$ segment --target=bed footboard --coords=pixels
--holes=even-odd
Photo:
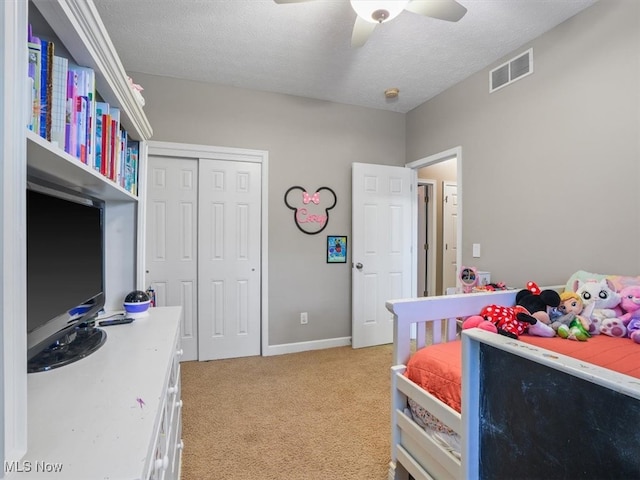
[[[401,479],[406,479],[408,472],[415,480],[427,480],[432,478],[445,479],[461,479],[462,470],[460,460],[449,451],[444,445],[428,435],[425,430],[416,424],[411,417],[410,413],[406,413],[407,398],[411,398],[420,406],[438,418],[442,423],[456,432],[460,432],[462,428],[460,414],[436,398],[430,395],[404,376],[406,368],[402,366],[394,366],[392,370],[392,394],[395,398],[391,401],[396,407],[392,413],[394,432],[393,438],[397,438],[394,453],[397,461],[395,465],[397,470],[390,478]],[[423,465],[429,465],[429,471],[424,470]],[[392,470],[394,466],[392,461]]]
[[[462,466],[460,460],[443,445],[432,438],[405,413],[409,397],[458,434],[462,432],[462,423],[460,414],[409,380],[404,376],[405,366],[413,350],[432,344],[457,339],[459,318],[477,314],[483,307],[490,304],[514,305],[517,290],[487,292],[387,301],[387,309],[394,314],[394,341],[393,366],[391,370],[391,420],[392,424],[391,441],[392,448],[389,479],[408,480],[410,474],[415,480],[446,479],[462,479]]]
[[[386,301],[386,307],[394,315],[394,349],[393,364],[398,365],[405,365],[411,354],[412,339],[415,339],[415,349],[421,348],[427,344],[451,340],[457,337],[457,319],[478,314],[482,308],[490,304],[505,305],[514,305],[517,290],[505,290],[503,291],[485,292],[394,300]],[[433,326],[433,335],[431,342],[427,340],[424,327],[429,324]],[[439,326],[443,320],[447,326],[443,330]]]

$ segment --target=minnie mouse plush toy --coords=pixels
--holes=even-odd
[[[557,307],[560,302],[560,295],[555,290],[542,290],[533,282],[528,282],[527,287],[516,294],[516,306],[510,307],[495,305],[490,305],[482,309],[480,316],[497,326],[498,333],[516,339],[525,332],[535,336],[548,337],[555,337],[555,332],[549,325],[550,321],[547,307]]]

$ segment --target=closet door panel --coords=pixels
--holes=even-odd
[[[147,177],[146,250],[146,285],[152,285],[156,292],[156,305],[161,306],[182,305],[183,315],[181,327],[181,342],[184,353],[182,360],[194,360],[198,359],[197,276],[198,248],[197,244],[198,200],[198,162],[194,159],[150,156]]]
[[[260,261],[261,201],[261,165],[256,163],[201,159],[199,166],[199,267],[199,360],[205,360],[260,355],[260,291],[261,265]]]

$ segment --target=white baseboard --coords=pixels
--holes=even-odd
[[[345,346],[351,345],[351,337],[342,337],[330,339],[321,340],[275,345],[271,345],[267,347],[266,351],[263,351],[263,356],[269,356],[293,353],[322,349]]]

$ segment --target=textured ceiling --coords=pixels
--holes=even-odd
[[[405,11],[388,23],[379,26],[365,45],[358,49],[351,48],[350,43],[355,14],[347,0],[317,0],[304,3],[278,4],[271,0],[94,0],[126,70],[300,96],[405,113],[516,49],[593,4],[597,0],[457,0],[469,10],[459,22],[453,23],[421,16]],[[400,95],[396,100],[387,100],[383,92],[390,87],[399,87]]]

